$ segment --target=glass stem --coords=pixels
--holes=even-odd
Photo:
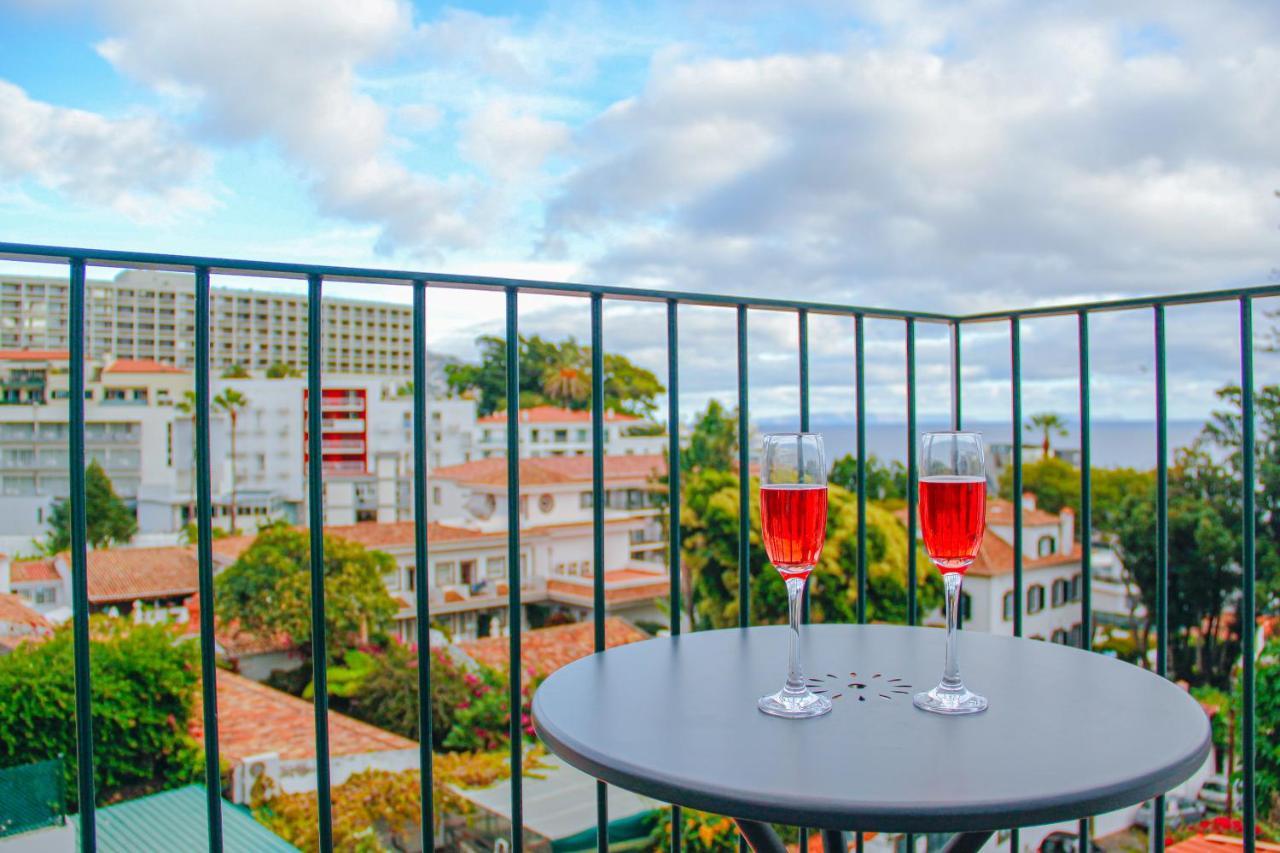
[[[787,693],[801,693],[805,691],[802,669],[799,656],[799,638],[803,592],[807,578],[801,577],[793,577],[785,580],[788,596],[790,633],[789,638],[789,648],[788,671],[785,689]]]
[[[959,671],[958,652],[958,620],[963,573],[957,572],[948,572],[943,575],[945,594],[946,627],[947,633],[945,663],[941,686],[944,690],[957,691],[964,689]]]

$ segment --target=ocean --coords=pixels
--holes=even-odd
[[[1145,470],[1156,466],[1156,433],[1154,421],[1094,421],[1091,432],[1094,467],[1130,467]],[[884,460],[906,461],[906,423],[868,421],[866,435],[867,452]],[[856,434],[853,423],[815,416],[811,422],[811,430],[823,434],[829,461],[853,453],[856,446]],[[1192,443],[1204,424],[1198,421],[1168,421],[1168,433],[1171,462],[1174,450]],[[1009,443],[1012,437],[1011,423],[964,423],[965,428],[981,432],[988,443]],[[1053,448],[1071,449],[1080,447],[1078,424],[1067,422],[1068,436],[1052,436]],[[761,432],[796,430],[796,419],[759,419],[757,426]],[[940,421],[922,421],[917,424],[920,431],[948,428],[948,424]],[[1038,444],[1042,439],[1040,432],[1023,429],[1025,443]]]

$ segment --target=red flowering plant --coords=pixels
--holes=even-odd
[[[1167,835],[1165,843],[1167,847],[1193,837],[1207,835],[1217,835],[1237,837],[1242,837],[1244,833],[1244,825],[1241,819],[1233,815],[1218,815],[1178,828]],[[1256,837],[1262,840],[1270,840],[1270,835],[1263,825],[1259,824],[1256,828]]]
[[[468,751],[488,751],[506,748],[509,744],[510,720],[509,684],[506,673],[481,665],[476,670],[464,673],[463,681],[469,694],[457,702],[454,709],[453,724],[443,742],[444,749]],[[534,737],[530,706],[532,694],[540,681],[533,670],[528,670],[522,682],[521,697],[521,728],[525,739],[532,741]]]

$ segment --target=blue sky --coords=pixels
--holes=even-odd
[[[0,238],[5,240],[514,275],[711,291],[802,294],[820,300],[955,311],[1266,282],[1280,264],[1277,138],[1280,120],[1280,8],[1274,4],[923,2],[412,4],[393,0],[261,2],[0,0]],[[1182,414],[1202,413],[1232,370],[1231,318],[1207,312],[1173,322]],[[1129,319],[1107,336],[1099,413],[1138,417],[1150,391],[1146,318]],[[1030,405],[1067,409],[1071,341],[1048,325],[1027,330]],[[795,334],[783,319],[763,316],[753,327],[753,384],[778,412],[793,405],[794,365],[781,355]],[[733,333],[722,316],[694,314],[688,326],[707,351],[688,354],[690,406],[712,394],[731,398],[732,372],[720,369]],[[992,328],[965,345],[973,407],[997,417],[1006,406],[1007,342]],[[849,400],[848,332],[835,323],[815,356],[816,405],[839,413]],[[460,297],[439,310],[434,345],[463,354],[493,307],[482,298]],[[659,326],[622,312],[610,341],[656,367],[663,363]],[[872,404],[893,413],[900,332],[886,327],[870,351],[885,390]],[[580,314],[532,301],[525,325],[551,334],[585,333]]]

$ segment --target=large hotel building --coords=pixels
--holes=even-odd
[[[86,337],[87,358],[149,359],[189,369],[194,367],[195,313],[194,280],[191,275],[154,271],[125,271],[111,281],[100,280],[87,282]],[[304,295],[243,289],[212,288],[210,311],[211,366],[217,371],[236,365],[259,371],[279,363],[304,371],[307,363],[307,299]],[[323,308],[323,370],[332,373],[408,376],[412,372],[412,307],[383,302],[325,298]],[[0,275],[0,350],[68,350],[68,281],[62,278]]]

